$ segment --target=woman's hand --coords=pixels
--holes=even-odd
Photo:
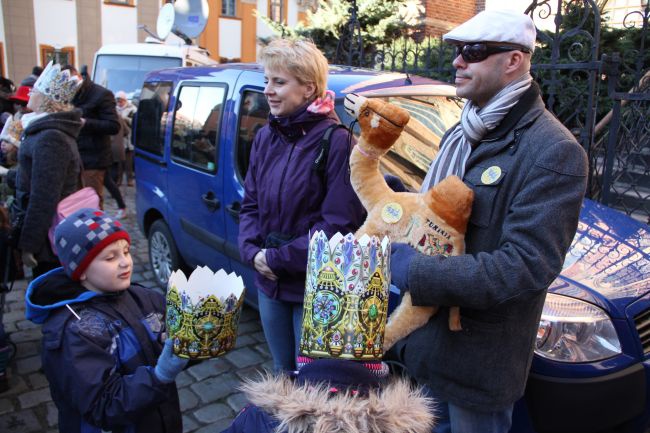
[[[273,272],[268,265],[266,259],[266,249],[262,249],[254,256],[254,266],[257,272],[258,272],[263,276],[268,279],[272,281],[277,281],[278,278]]]

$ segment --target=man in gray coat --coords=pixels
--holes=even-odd
[[[440,420],[435,432],[489,433],[510,431],[514,403],[523,395],[547,288],[559,273],[576,229],[587,178],[587,155],[570,133],[544,106],[540,93],[529,72],[536,36],[535,26],[527,15],[503,11],[484,11],[445,35],[444,40],[458,47],[455,60],[457,95],[467,99],[459,124],[447,132],[422,186],[424,191],[451,174],[459,175],[476,194],[466,236],[466,255],[450,257],[421,255],[408,245],[394,244],[391,260],[393,284],[411,293],[414,305],[443,307],[429,322],[396,345],[395,354],[406,366],[409,372],[438,399]],[[443,306],[460,306],[462,331],[454,332],[448,329],[448,309]]]

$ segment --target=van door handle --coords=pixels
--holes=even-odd
[[[227,212],[234,218],[236,222],[239,222],[239,216],[241,209],[241,204],[238,200],[229,204],[226,207]]]
[[[201,196],[203,201],[206,205],[210,211],[214,212],[220,208],[220,202],[218,198],[216,198],[216,197],[212,191],[209,191]]]

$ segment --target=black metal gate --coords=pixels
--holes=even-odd
[[[648,21],[650,6],[647,0],[643,11],[629,13],[624,22],[626,27],[631,27],[632,17],[640,28],[639,43],[630,52],[601,54],[601,13],[595,0],[534,0],[525,11],[536,23],[553,15],[553,30],[538,30],[538,46],[533,56],[533,75],[541,88],[547,108],[556,115],[573,134],[588,153],[590,162],[589,197],[620,209],[643,221],[650,222],[650,76],[648,72],[650,64],[647,48],[649,41]],[[454,82],[453,49],[439,38],[427,37],[421,29],[413,29],[408,35],[385,46],[363,48],[360,29],[353,0],[350,21],[340,40],[335,61],[382,70],[400,71],[422,75],[450,82]]]
[[[646,38],[650,36],[648,28],[650,13],[650,1],[640,15],[643,26],[640,46],[632,54],[634,62],[624,62],[620,54],[604,55],[604,70],[608,78],[608,95],[612,102],[612,109],[600,123],[603,127],[604,133],[598,136],[592,147],[592,171],[596,173],[595,180],[601,180],[600,188],[594,188],[592,195],[605,204],[621,209],[628,214],[650,223],[650,69],[642,63],[646,56]],[[631,86],[620,86],[625,80],[633,82]]]

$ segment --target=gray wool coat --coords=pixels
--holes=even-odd
[[[408,282],[414,305],[460,306],[462,332],[453,332],[448,329],[448,308],[443,308],[425,325],[401,342],[397,349],[411,374],[445,400],[475,410],[499,410],[518,400],[523,394],[532,358],[537,329],[548,287],[561,271],[565,255],[576,231],[581,205],[586,188],[588,165],[586,153],[566,128],[545,108],[537,85],[533,84],[497,128],[489,133],[472,152],[467,163],[464,181],[476,194],[466,236],[466,255],[452,257],[416,255],[409,265]],[[501,175],[490,178],[483,175],[489,167],[500,167]]]
[[[18,244],[21,250],[33,253],[38,261],[56,261],[56,257],[51,251],[47,234],[59,201],[76,191],[80,188],[80,178],[81,162],[76,142],[81,126],[79,111],[52,113],[42,118],[33,120],[24,131],[18,155],[19,166],[16,177],[16,197],[17,205],[24,214],[24,221]]]

